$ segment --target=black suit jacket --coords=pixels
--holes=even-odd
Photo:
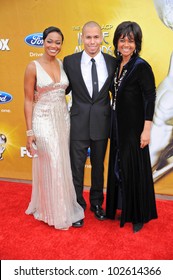
[[[108,76],[103,86],[98,94],[94,100],[90,97],[89,93],[82,76],[81,67],[81,60],[82,52],[74,54],[64,57],[64,69],[68,77],[70,85],[67,89],[67,93],[72,91],[72,105],[70,114],[71,118],[71,132],[70,134],[71,140],[100,140],[105,139],[109,137],[110,125],[110,95],[109,91],[112,83],[116,67],[116,60],[114,57],[104,53],[103,54],[106,64],[108,72]]]

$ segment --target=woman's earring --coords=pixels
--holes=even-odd
[[[136,48],[134,51],[134,54],[136,54]]]
[[[117,49],[117,57],[118,55],[119,57],[120,53]]]

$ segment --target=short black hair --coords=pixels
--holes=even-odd
[[[88,21],[90,22],[85,23],[83,27],[82,28],[82,34],[83,34],[86,27],[92,27],[90,28],[97,27],[100,29],[100,33],[101,31],[101,27],[97,22],[93,21]]]
[[[131,35],[135,36],[134,37],[135,42],[136,46],[136,54],[139,54],[140,50],[141,52],[142,38],[142,31],[140,27],[136,22],[129,21],[125,21],[121,23],[117,26],[117,27],[114,33],[113,44],[115,49],[114,52],[115,56],[117,56],[117,54],[118,48],[117,50],[118,45],[118,41],[121,36],[125,37],[126,35],[129,39],[133,37]]]
[[[62,39],[62,43],[64,40],[64,36],[60,29],[56,27],[52,26],[51,26],[47,28],[43,31],[43,40],[45,40],[49,33],[53,32],[57,32],[60,36],[61,34]]]

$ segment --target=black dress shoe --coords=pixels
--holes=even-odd
[[[142,229],[143,227],[143,223],[136,223],[138,224],[133,224],[133,232],[136,233]]]
[[[91,206],[90,209],[93,213],[94,211],[95,216],[97,219],[103,221],[101,220],[106,220],[106,215],[104,211],[100,205],[94,205],[96,206]]]
[[[84,223],[84,222],[83,218],[82,220],[80,220],[74,223],[72,223],[72,226],[76,228],[82,227]]]

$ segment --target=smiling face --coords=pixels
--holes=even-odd
[[[130,58],[133,54],[136,48],[136,46],[133,34],[131,32],[130,36],[123,36],[122,34],[118,40],[117,48],[120,53],[121,53],[124,58],[129,59],[130,59]]]
[[[126,60],[127,60],[127,57],[133,54],[135,50],[136,55],[140,55],[139,54],[141,50],[142,40],[142,31],[139,25],[135,22],[128,21],[124,21],[118,25],[114,33],[113,42],[113,44],[115,48],[114,52],[115,54],[115,56],[119,56],[119,51]]]
[[[84,45],[84,49],[89,56],[92,57],[96,56],[99,53],[100,49],[100,45],[103,39],[101,29],[97,26],[87,26],[83,29],[82,36],[82,40]]]
[[[57,32],[50,32],[47,36],[44,41],[44,48],[46,53],[50,56],[55,56],[61,51],[62,45],[62,36]]]

